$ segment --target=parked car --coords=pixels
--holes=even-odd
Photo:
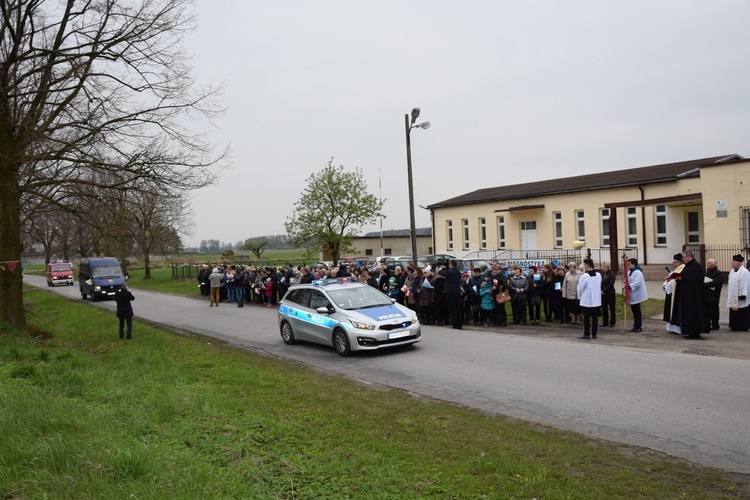
[[[456,257],[448,254],[428,254],[428,255],[419,256],[419,260],[429,263],[433,268],[437,265],[442,265],[447,266],[449,260],[454,259]]]
[[[493,264],[485,260],[481,259],[470,259],[463,261],[466,266],[470,269],[478,268],[491,269]]]
[[[340,356],[347,356],[353,351],[375,350],[417,343],[421,341],[421,326],[414,311],[396,303],[380,291],[368,285],[341,278],[340,279],[318,280],[312,283],[291,286],[280,302],[278,309],[278,324],[283,341],[290,346],[299,340],[332,346]]]

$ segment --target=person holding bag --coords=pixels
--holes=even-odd
[[[510,295],[506,277],[501,267],[493,268],[492,278],[495,297],[495,302],[497,306],[495,309],[495,321],[496,325],[504,327],[507,326],[507,312],[505,304],[510,300]]]

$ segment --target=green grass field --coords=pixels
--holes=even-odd
[[[372,388],[295,363],[257,355],[210,338],[178,334],[136,321],[133,341],[119,341],[114,314],[37,289],[27,288],[25,300],[32,334],[0,325],[0,497],[5,498],[580,498],[729,498],[750,496],[745,478],[698,466],[648,450],[591,439],[586,436],[436,402],[420,401],[401,391]]]

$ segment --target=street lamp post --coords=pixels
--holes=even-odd
[[[418,264],[417,260],[418,256],[417,252],[414,199],[414,195],[412,169],[411,152],[410,135],[411,129],[416,128],[426,129],[430,127],[430,122],[425,122],[418,124],[415,123],[420,113],[420,108],[412,108],[411,115],[405,114],[405,128],[406,138],[407,160],[409,200],[410,216],[410,232],[413,264],[416,268]]]

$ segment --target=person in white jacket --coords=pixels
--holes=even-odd
[[[750,294],[750,271],[741,265],[744,259],[740,254],[733,256],[732,269],[728,277],[728,288],[727,306],[729,309],[729,326],[732,331],[747,331],[750,327],[750,304],[749,300]]]
[[[594,270],[593,260],[589,259],[584,259],[583,264],[584,268],[584,272],[579,278],[577,284],[577,294],[582,312],[583,316],[584,334],[579,339],[597,339],[598,319],[601,303],[601,284],[602,280],[601,275]]]
[[[629,302],[631,310],[633,314],[634,326],[629,332],[637,333],[642,331],[642,319],[640,303],[648,299],[645,283],[641,269],[636,258],[630,258],[628,261],[628,267],[629,271],[628,280],[630,292],[629,297]]]

